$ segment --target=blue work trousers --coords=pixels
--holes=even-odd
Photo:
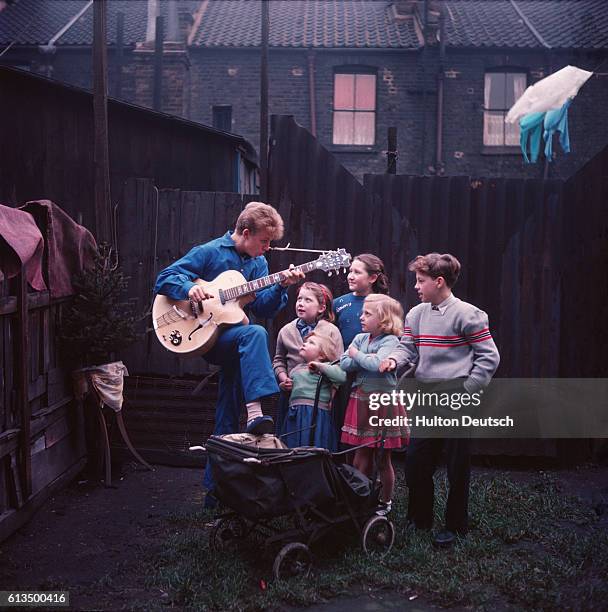
[[[205,355],[206,360],[221,367],[219,374],[218,398],[216,406],[214,435],[219,435],[238,432],[240,414],[243,402],[251,402],[279,392],[271,362],[268,347],[268,335],[265,329],[258,325],[238,325],[229,328],[222,332],[212,350]],[[214,485],[209,462],[207,462],[203,484],[208,490],[212,490]]]

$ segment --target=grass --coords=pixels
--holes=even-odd
[[[435,550],[430,534],[405,532],[406,488],[400,481],[391,519],[397,529],[394,549],[383,559],[367,558],[359,548],[357,540],[325,543],[314,551],[314,570],[308,579],[296,578],[282,582],[272,581],[272,553],[264,557],[262,541],[251,536],[242,542],[236,551],[215,553],[209,549],[207,538],[211,514],[173,515],[167,522],[167,536],[159,556],[149,561],[150,586],[166,591],[174,604],[202,610],[260,610],[281,605],[303,606],[365,589],[387,589],[419,593],[432,602],[443,606],[470,605],[483,609],[601,609],[608,598],[608,533],[600,528],[596,514],[579,500],[563,495],[550,477],[542,474],[533,484],[521,484],[504,477],[474,478],[471,485],[469,536],[449,550]],[[446,481],[441,475],[436,480],[436,525],[440,525],[445,505]]]

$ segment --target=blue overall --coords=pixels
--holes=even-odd
[[[248,402],[279,392],[269,355],[266,330],[258,325],[236,325],[222,332],[213,348],[204,356],[207,361],[220,366],[218,397],[216,408],[214,435],[238,432],[240,413],[243,401]],[[228,270],[239,270],[248,281],[268,275],[268,266],[264,255],[253,258],[238,253],[230,231],[223,236],[193,248],[183,257],[159,273],[154,290],[154,294],[162,294],[177,300],[186,300],[195,278],[212,281],[221,273]],[[274,285],[257,293],[255,300],[246,307],[248,311],[258,318],[273,318],[288,302],[287,289]],[[210,490],[214,487],[208,463],[203,485]]]

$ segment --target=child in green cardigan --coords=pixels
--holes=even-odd
[[[305,363],[296,365],[291,373],[292,387],[288,411],[284,424],[284,441],[290,448],[312,445],[332,451],[337,451],[337,438],[330,411],[330,404],[335,386],[346,382],[346,374],[339,366],[328,363],[337,359],[339,355],[334,341],[329,335],[319,330],[308,334],[300,350],[300,355]],[[319,382],[321,385],[315,412],[315,401]]]

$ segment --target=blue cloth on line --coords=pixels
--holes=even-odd
[[[545,141],[545,155],[548,160],[552,162],[553,144],[553,135],[559,131],[559,142],[564,153],[570,153],[570,146],[568,124],[568,109],[573,99],[569,99],[560,109],[552,110],[548,111],[545,115],[544,122],[544,132],[543,136]]]
[[[537,112],[539,113],[531,113],[524,116],[520,119],[520,146],[526,163],[536,163],[540,154],[541,138],[545,113]],[[528,148],[529,147],[530,154],[528,157]]]

